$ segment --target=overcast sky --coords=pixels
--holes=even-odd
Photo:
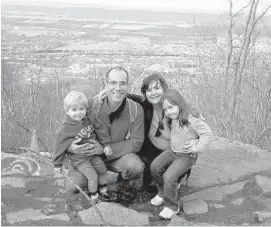
[[[36,5],[65,6],[85,6],[107,8],[130,9],[137,9],[160,10],[188,11],[191,12],[220,12],[227,11],[229,6],[228,0],[2,0],[1,3],[4,4],[32,5]],[[234,0],[234,4],[236,8],[242,6],[249,2],[249,0]],[[271,4],[271,0],[262,0],[262,3],[258,10],[260,10],[265,7],[269,4]]]

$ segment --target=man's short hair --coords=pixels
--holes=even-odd
[[[72,105],[76,105],[80,104],[85,105],[86,108],[88,108],[88,100],[85,94],[81,92],[77,91],[70,91],[66,96],[64,100],[64,109],[66,113]]]
[[[126,73],[127,77],[127,82],[129,82],[129,75],[127,71],[127,70],[120,66],[115,66],[117,67],[114,67],[108,70],[108,72],[106,74],[106,81],[108,81],[109,73],[110,75],[111,71],[124,71]]]

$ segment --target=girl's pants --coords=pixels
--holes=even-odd
[[[178,178],[196,163],[197,155],[193,158],[190,154],[176,153],[170,150],[166,150],[156,158],[154,160],[151,164],[150,169],[155,183],[158,189],[158,195],[164,199],[164,203],[165,207],[168,207],[176,211],[179,207],[178,184]]]

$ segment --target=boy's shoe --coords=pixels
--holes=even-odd
[[[151,199],[150,203],[155,206],[159,206],[163,204],[164,203],[164,199],[157,194],[154,198]]]
[[[95,199],[91,199],[94,204],[100,203],[102,201],[100,197],[99,195],[99,197]]]
[[[159,216],[165,219],[171,219],[172,216],[179,213],[179,207],[177,211],[170,209],[172,208],[164,207],[164,208],[159,214]]]
[[[109,192],[101,193],[100,192],[100,197],[101,201],[108,202],[117,202],[118,198],[118,196],[116,192],[112,191],[107,191]]]

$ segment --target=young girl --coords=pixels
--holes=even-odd
[[[151,201],[151,205],[158,206],[164,204],[164,209],[159,214],[162,218],[169,219],[175,214],[179,212],[180,205],[178,201],[178,178],[196,163],[198,154],[211,139],[213,135],[212,131],[196,111],[192,110],[188,105],[181,94],[176,90],[168,90],[164,95],[163,105],[162,106],[166,117],[163,119],[165,130],[168,131],[168,135],[170,138],[170,149],[163,151],[151,164],[151,173],[158,189],[158,193]],[[184,148],[186,143],[190,141],[194,145],[188,149]],[[171,127],[166,123],[170,122]]]

